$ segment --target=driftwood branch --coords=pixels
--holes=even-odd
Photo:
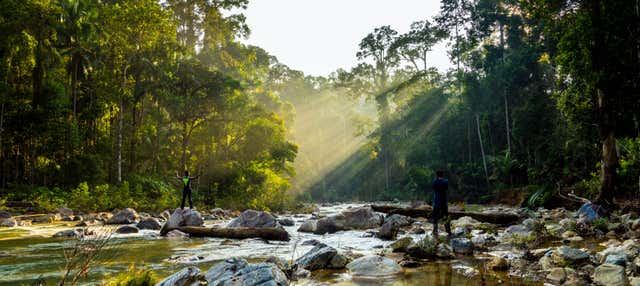
[[[453,220],[461,217],[468,216],[481,222],[484,222],[496,224],[504,224],[504,225],[517,223],[521,218],[516,214],[508,213],[487,213],[473,212],[449,211],[449,215]],[[378,205],[373,205],[371,206],[374,211],[390,214],[398,214],[411,217],[417,217],[430,218],[433,209],[429,206],[424,206],[416,208],[404,208],[392,206]]]
[[[177,227],[176,229],[188,234],[193,237],[212,237],[236,239],[255,238],[261,238],[267,240],[286,241],[290,241],[289,233],[284,229],[275,227],[253,228],[244,227],[226,228],[194,227],[194,226]]]

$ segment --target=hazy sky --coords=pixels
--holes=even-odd
[[[247,17],[247,22],[252,31],[251,36],[245,42],[262,47],[285,64],[294,69],[300,70],[309,75],[327,75],[338,68],[349,68],[357,64],[356,54],[360,40],[375,28],[384,25],[389,25],[400,33],[406,32],[412,22],[432,18],[439,10],[440,0],[250,0],[248,8],[244,13]],[[433,48],[429,65],[436,67],[443,71],[451,66],[447,53],[445,44],[441,43]]]

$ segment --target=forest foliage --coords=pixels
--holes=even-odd
[[[197,206],[282,210],[301,200],[369,200],[398,198],[427,200],[435,169],[443,169],[450,180],[452,199],[470,202],[496,202],[499,198],[513,196],[537,206],[559,190],[569,189],[602,203],[640,192],[640,16],[637,1],[563,0],[443,0],[437,17],[414,22],[404,34],[387,25],[375,28],[359,43],[358,65],[326,76],[308,76],[285,65],[262,49],[239,41],[251,33],[241,12],[249,0],[203,0],[189,1],[7,0],[0,2],[0,148],[1,200],[34,200],[47,209],[63,205],[85,210],[103,210],[126,207],[155,211],[177,205],[179,186],[174,174],[187,169],[200,176],[194,185]],[[429,51],[440,42],[447,42],[454,67],[446,72],[430,67]]]

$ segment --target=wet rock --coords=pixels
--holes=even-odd
[[[143,219],[139,222],[136,225],[137,228],[143,230],[143,229],[150,230],[160,230],[162,226],[156,218],[148,217],[150,218]]]
[[[295,224],[295,222],[290,218],[283,218],[278,220],[278,223],[283,226],[294,226]]]
[[[336,218],[333,216],[329,217],[322,218],[316,221],[316,226],[313,232],[315,234],[335,233],[343,228],[342,226],[339,227],[336,222]]]
[[[464,254],[472,254],[474,248],[473,244],[469,239],[465,238],[455,238],[451,240],[451,246],[453,250],[455,253]]]
[[[311,240],[307,240],[301,243],[303,244],[300,245],[308,245],[315,246],[319,244],[321,244],[321,242],[315,239],[309,239]]]
[[[505,231],[505,235],[510,236],[514,236],[527,237],[532,234],[532,231],[527,227],[523,225],[510,225]]]
[[[240,216],[232,220],[226,227],[256,227],[258,228],[263,227],[278,227],[279,225],[275,217],[268,212],[258,211],[253,210],[249,209],[242,212]]]
[[[80,229],[70,229],[66,230],[60,231],[54,234],[53,237],[59,238],[57,237],[66,238],[81,238],[84,236],[84,232]]]
[[[603,264],[595,268],[594,277],[594,282],[598,283],[602,285],[613,286],[623,286],[628,285],[628,283],[624,267],[618,265],[610,264]]]
[[[444,243],[440,243],[436,248],[435,256],[442,259],[450,259],[455,257],[453,253],[453,250],[450,245]]]
[[[191,266],[185,268],[174,274],[166,278],[160,282],[155,285],[157,286],[192,286],[207,285],[207,282],[202,272],[196,267]]]
[[[369,256],[365,256],[357,259],[349,263],[347,267],[353,276],[360,277],[383,277],[395,275],[401,273],[402,269],[394,260],[385,257],[374,255]]]
[[[214,219],[226,219],[230,217],[230,212],[226,210],[219,208],[215,208],[211,210],[210,209],[210,214],[216,218]]]
[[[589,260],[589,254],[584,251],[567,246],[560,246],[553,251],[552,258],[556,265],[561,265],[565,263],[571,265],[577,265],[581,263],[585,262]]]
[[[489,269],[496,270],[506,270],[509,268],[509,264],[507,260],[503,257],[499,256],[496,256],[492,258],[487,265]]]
[[[629,257],[630,258],[632,259],[637,257],[640,256],[640,243],[635,239],[630,239],[623,242],[621,247]]]
[[[178,230],[172,230],[168,232],[167,231],[166,237],[169,238],[188,238],[189,236],[188,234]]]
[[[347,257],[339,253],[335,255],[334,256],[331,260],[327,266],[328,269],[343,269],[348,264],[349,260]]]
[[[396,238],[398,231],[400,227],[399,223],[395,221],[387,221],[381,226],[379,231],[377,234],[378,237],[382,239],[388,240],[392,240]]]
[[[548,281],[556,285],[559,285],[568,280],[568,277],[571,277],[576,275],[575,270],[574,270],[570,268],[566,268],[556,267],[557,268],[552,268],[547,275],[546,278]]]
[[[286,272],[290,270],[291,267],[288,262],[281,258],[274,255],[271,255],[267,257],[264,262],[271,263],[275,264],[279,269],[286,273]]]
[[[400,227],[411,225],[411,219],[410,219],[405,216],[397,214],[394,214],[385,218],[384,219],[384,224],[392,222],[393,223],[394,223]]]
[[[296,265],[297,264],[299,268],[303,268],[311,271],[321,269],[329,268],[328,266],[330,265],[332,260],[338,253],[336,249],[323,243],[319,243],[313,248],[302,256],[296,260]]]
[[[168,220],[170,218],[171,214],[172,213],[168,210],[164,210],[159,216],[165,220]]]
[[[605,259],[604,263],[607,264],[613,264],[625,267],[627,266],[627,257],[626,253],[616,253],[612,254],[609,254]]]
[[[419,225],[414,225],[416,226],[413,226],[409,232],[409,233],[416,234],[423,234],[427,232]]]
[[[33,218],[32,222],[35,223],[44,223],[49,224],[54,222],[56,217],[54,216],[56,215],[49,214],[48,215],[44,215]]]
[[[102,222],[96,219],[91,219],[87,220],[84,220],[75,225],[81,227],[97,226],[102,224]]]
[[[413,243],[407,247],[406,252],[408,254],[412,257],[419,258],[431,258],[435,256],[438,244],[438,241],[431,236],[427,235],[421,240],[417,242]]]
[[[577,233],[573,231],[569,230],[570,231],[564,231],[566,232],[562,233],[561,237],[567,239],[572,237],[577,236]]]
[[[134,209],[130,208],[129,208],[124,209],[119,211],[114,215],[106,221],[106,224],[132,224],[137,222],[139,217],[137,213]]]
[[[575,219],[569,218],[565,218],[559,221],[559,225],[564,229],[568,231],[576,229],[577,223]]]
[[[471,229],[475,227],[476,226],[482,224],[479,221],[472,218],[468,216],[464,216],[452,221],[452,225],[455,227],[462,227]]]
[[[18,223],[15,218],[6,218],[1,220],[0,225],[4,227],[15,227],[19,224]]]
[[[19,221],[18,222],[18,226],[25,227],[32,226],[32,222],[29,220],[21,220]]]
[[[397,240],[392,243],[391,243],[389,247],[391,248],[393,252],[405,252],[408,246],[412,244],[413,240],[411,237],[404,237],[402,238]]]
[[[288,281],[284,272],[276,265],[272,263],[266,263],[248,264],[246,260],[238,258],[230,258],[211,267],[207,272],[205,276],[208,285],[218,286],[227,285],[249,286],[258,285],[283,286],[288,285]]]
[[[308,220],[304,222],[303,222],[297,231],[300,232],[306,232],[311,233],[316,231],[317,227],[317,221],[315,220]]]
[[[630,283],[629,285],[634,286],[640,286],[640,277],[632,277],[629,279]]]
[[[127,234],[138,233],[139,231],[139,229],[138,228],[134,226],[133,226],[126,225],[122,226],[117,229],[116,228],[116,233],[121,234]]]
[[[204,224],[204,220],[198,211],[190,209],[183,209],[177,208],[166,222],[162,227],[160,231],[161,235],[165,234],[169,231],[182,226],[201,226]]]

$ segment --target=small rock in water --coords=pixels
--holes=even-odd
[[[139,217],[138,213],[133,209],[131,208],[128,208],[121,210],[107,220],[106,224],[132,224],[137,222]]]
[[[4,219],[11,218],[12,216],[10,212],[4,210],[0,210],[0,219]]]
[[[295,222],[290,218],[282,218],[284,219],[279,219],[278,222],[283,226],[294,226],[295,224]]]
[[[567,246],[560,246],[553,251],[552,258],[556,265],[560,265],[561,264],[566,263],[570,265],[576,265],[589,260],[589,254],[581,250],[577,249]]]
[[[311,271],[321,269],[327,268],[331,261],[338,253],[336,249],[332,247],[325,244],[320,243],[296,260],[296,264],[297,264],[299,268],[303,268]]]
[[[2,221],[0,223],[1,226],[6,227],[15,227],[19,224],[18,223],[15,218],[5,218],[7,219],[2,219]]]
[[[473,244],[469,239],[465,238],[455,238],[451,240],[451,246],[453,250],[455,253],[466,254],[472,254],[473,252]]]
[[[300,245],[308,245],[315,246],[321,243],[321,242],[315,239],[309,239],[311,240],[307,240],[301,243],[303,244]]]
[[[385,257],[374,255],[369,256],[365,256],[357,259],[349,263],[347,267],[353,276],[364,277],[383,277],[395,275],[401,273],[402,269],[394,260]]]
[[[509,264],[506,259],[500,256],[496,256],[491,259],[492,260],[488,263],[488,267],[493,270],[506,270],[509,268]]]
[[[196,267],[191,266],[185,268],[178,272],[166,278],[160,282],[155,285],[157,286],[188,286],[207,285],[207,282],[202,272]]]
[[[159,230],[161,229],[161,225],[156,218],[149,217],[140,221],[136,226],[140,229],[155,230]]]
[[[316,231],[317,227],[317,221],[315,220],[308,220],[304,222],[303,222],[297,231],[300,232],[306,232],[311,233]]]
[[[82,238],[84,235],[83,231],[81,229],[79,230],[73,229],[70,229],[66,230],[60,231],[54,234],[53,237],[73,238]]]
[[[609,286],[624,286],[628,284],[627,277],[626,278],[625,268],[621,266],[612,264],[603,264],[595,268],[594,277],[594,282]]]
[[[455,257],[453,253],[453,251],[450,245],[444,243],[440,243],[436,248],[436,252],[435,253],[436,257],[443,259],[450,259]]]
[[[18,226],[26,227],[31,226],[32,226],[32,222],[29,220],[22,220],[18,221]]]
[[[120,227],[116,230],[116,233],[123,234],[127,234],[138,233],[139,231],[139,229],[138,228],[134,226],[125,225]]]
[[[167,238],[188,238],[189,236],[188,234],[178,230],[170,230],[166,235]]]
[[[392,250],[394,252],[405,252],[407,248],[413,241],[414,240],[410,237],[404,237],[402,238],[397,240],[390,244],[389,246]]]

